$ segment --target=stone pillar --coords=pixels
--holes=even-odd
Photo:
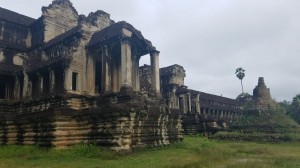
[[[187,111],[190,112],[191,112],[191,94],[189,93],[187,93],[187,104],[188,106]]]
[[[49,80],[50,90],[50,94],[53,95],[55,94],[55,74],[54,70],[50,69],[49,70]]]
[[[115,57],[114,60],[112,62],[111,67],[112,65],[111,69],[112,67],[111,72],[112,76],[111,81],[112,79],[111,86],[113,92],[118,92],[120,88],[119,87],[119,82],[120,84],[119,78],[118,67],[116,63],[117,61]]]
[[[35,73],[37,74],[37,80],[38,84],[37,82],[38,89],[37,87],[38,91],[38,93],[37,91],[38,95],[34,95],[39,97],[42,96],[43,90],[43,77],[39,72]]]
[[[228,119],[231,120],[232,112],[230,110],[228,114]]]
[[[132,66],[131,51],[131,47],[129,42],[127,41],[122,41],[121,44],[121,78],[121,86],[131,86],[132,88]]]
[[[25,97],[29,96],[29,92],[28,94],[29,90],[29,79],[27,73],[24,72],[23,75],[24,75],[23,86],[23,94],[22,92],[23,96],[24,97]]]
[[[159,76],[160,78],[159,71],[159,51],[154,51],[150,53],[151,61],[151,83],[152,91],[153,89],[156,93],[160,93],[160,83]]]
[[[220,119],[223,119],[223,110],[220,110]]]
[[[96,62],[93,54],[88,54],[86,59],[87,61],[86,70],[84,70],[82,71],[87,73],[83,73],[82,77],[85,81],[81,82],[83,83],[83,91],[88,91],[89,94],[94,95],[96,91],[95,84],[95,80],[96,74],[95,70]]]
[[[102,81],[102,86],[103,92],[106,92],[111,91],[111,84],[110,71],[109,56],[108,47],[106,46],[104,46],[102,50],[102,79],[101,77]]]
[[[19,100],[20,96],[20,84],[18,76],[15,76],[15,78],[14,83],[15,81],[14,86],[14,92],[13,95],[14,93],[14,98],[15,100]]]
[[[224,118],[227,119],[228,119],[228,115],[229,111],[227,111],[229,110],[225,111]]]
[[[208,114],[208,108],[204,108],[203,114],[206,115]]]
[[[64,86],[65,90],[66,90],[69,91],[67,90],[72,90],[71,79],[71,73],[69,68],[66,68],[64,71]]]
[[[132,79],[133,81],[133,90],[138,91],[140,91],[140,87],[139,72],[139,59],[140,59],[137,55],[136,57],[132,57],[133,61],[132,59],[133,67],[132,73],[133,77],[132,75],[133,79]]]
[[[195,104],[196,102],[196,111],[197,113],[201,113],[200,108],[200,99],[199,101],[200,97],[200,94],[197,94]]]

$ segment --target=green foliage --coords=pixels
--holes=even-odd
[[[293,99],[291,103],[286,101],[280,102],[279,105],[286,111],[286,115],[287,114],[292,118],[299,124],[300,124],[300,94],[296,95]]]
[[[252,95],[251,95],[248,93],[241,93],[241,94],[237,96],[236,100],[242,102],[251,102],[253,98]]]
[[[241,68],[237,68],[235,73],[237,77],[241,80],[245,77],[245,70],[244,69],[240,67]]]
[[[239,120],[232,122],[230,128],[230,132],[219,132],[212,137],[212,138],[216,139],[229,140],[248,141],[265,142],[279,142],[296,141],[300,142],[300,126],[296,122],[286,115],[285,109],[281,107],[277,107],[279,108],[262,111],[252,110],[248,111],[248,114],[244,114]]]
[[[250,111],[253,113],[246,115],[242,116],[240,120],[233,122],[231,126],[232,130],[232,131],[236,131],[250,133],[260,132],[267,133],[294,133],[300,131],[299,125],[287,116],[283,113],[285,113],[284,109],[280,108],[276,108],[278,109],[264,111],[260,113],[254,111]]]
[[[243,103],[243,106],[244,110],[251,110],[255,108],[253,100],[253,96],[248,93],[241,93],[241,94],[237,96],[236,100]]]
[[[292,118],[300,124],[300,94],[299,94],[294,97],[292,102],[291,105],[290,109],[289,109],[290,111],[288,112]]]

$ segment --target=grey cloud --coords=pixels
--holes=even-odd
[[[125,20],[129,22],[142,32],[145,37],[150,40],[161,51],[160,58],[161,67],[173,64],[180,64],[184,66],[187,72],[186,83],[190,88],[234,98],[241,92],[240,82],[234,75],[235,68],[242,67],[247,71],[243,82],[246,91],[252,94],[253,89],[257,83],[258,77],[264,76],[266,84],[271,90],[272,96],[279,100],[290,99],[300,92],[300,80],[299,76],[300,70],[299,62],[300,44],[300,0],[253,0],[249,1],[233,0],[217,0],[213,1],[201,0],[191,0],[187,1],[177,0],[105,0],[91,0],[87,1],[77,0],[71,0],[79,13],[87,14],[98,9],[108,12],[115,21]],[[1,7],[7,8],[37,18],[40,14],[40,6],[49,4],[51,0],[44,1],[36,0],[0,0]],[[141,63],[149,63],[149,57],[145,56]]]

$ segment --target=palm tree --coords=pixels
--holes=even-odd
[[[242,80],[241,81],[242,93],[244,93],[242,81],[245,76],[245,72],[244,74],[245,70],[244,69],[240,67],[241,68],[237,68],[235,73],[238,79]]]

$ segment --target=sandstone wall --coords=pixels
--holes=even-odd
[[[46,100],[26,103],[4,104],[0,105],[0,144],[16,144],[27,145],[54,146],[58,147],[63,146],[68,146],[80,143],[92,143],[97,145],[106,146],[116,150],[130,150],[131,148],[142,147],[159,146],[182,141],[182,136],[181,115],[179,111],[169,109],[160,104],[158,100],[143,102],[141,97],[116,96],[112,96],[88,98],[81,96],[80,97],[58,98],[54,98]]]
[[[211,116],[207,116],[199,114],[185,114],[183,117],[183,124],[184,134],[196,134],[201,133],[204,135],[208,135],[218,132],[216,131],[220,131],[228,129],[228,123],[230,123],[230,120],[222,119],[218,119]]]

